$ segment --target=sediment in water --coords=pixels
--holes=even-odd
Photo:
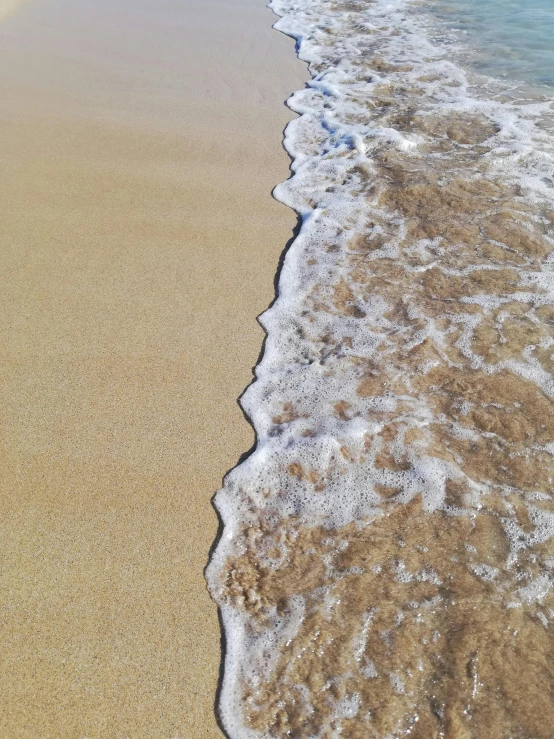
[[[470,75],[449,60],[449,45],[430,38],[414,2],[273,1],[278,29],[297,38],[301,57],[310,63],[312,82],[289,101],[300,117],[287,127],[286,145],[293,158],[293,178],[276,189],[276,196],[299,212],[303,226],[284,262],[276,304],[261,318],[268,333],[265,355],[242,402],[259,435],[256,451],[229,475],[216,500],[226,526],[208,572],[210,587],[222,610],[228,646],[220,712],[231,737],[451,737],[511,736],[549,739],[554,721],[553,619],[554,505],[551,492],[554,473],[554,293],[552,280],[554,139],[550,130],[551,99]]]

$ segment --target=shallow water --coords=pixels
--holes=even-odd
[[[229,475],[215,501],[226,526],[207,575],[222,612],[228,642],[220,714],[231,737],[467,738],[500,737],[550,739],[554,722],[553,620],[554,524],[554,290],[552,253],[554,246],[554,140],[551,130],[552,98],[472,72],[471,53],[414,1],[274,0],[272,7],[282,17],[276,28],[298,39],[300,57],[309,62],[313,81],[288,102],[300,116],[287,127],[285,144],[293,159],[293,178],[276,188],[276,197],[300,213],[303,228],[285,258],[276,304],[261,317],[268,334],[264,357],[242,402],[259,435],[256,451]]]
[[[550,0],[454,0],[450,2],[438,2],[428,6],[429,11],[436,13],[444,20],[447,28],[457,33],[460,39],[474,50],[472,62],[480,71],[510,79],[517,79],[536,85],[554,86],[554,3]],[[460,38],[461,33],[466,38]]]

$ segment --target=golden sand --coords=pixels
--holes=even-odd
[[[254,317],[272,300],[272,281],[279,255],[294,225],[294,214],[271,199],[269,190],[287,175],[288,160],[278,143],[289,114],[282,101],[303,83],[304,66],[294,58],[293,42],[269,28],[275,17],[257,0],[226,1],[93,3],[28,2],[0,28],[0,82],[3,103],[0,124],[2,239],[2,378],[0,633],[0,737],[192,739],[221,736],[212,713],[220,661],[218,616],[204,586],[203,571],[218,525],[209,501],[223,475],[254,440],[235,400],[249,381],[263,337]]]

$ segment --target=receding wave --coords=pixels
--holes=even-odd
[[[293,177],[275,190],[277,198],[299,212],[302,227],[283,264],[277,301],[261,318],[268,335],[264,356],[242,403],[257,432],[257,450],[229,474],[216,500],[225,528],[208,570],[209,585],[223,616],[227,648],[219,712],[232,739],[271,737],[374,739],[501,739],[551,739],[554,722],[554,498],[554,274],[554,143],[551,97],[467,72],[458,61],[464,53],[409,0],[376,1],[273,0],[278,30],[297,38],[300,57],[309,63],[313,80],[288,103],[301,116],[287,126],[285,145],[293,160]]]

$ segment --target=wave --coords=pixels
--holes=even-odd
[[[267,333],[264,356],[241,403],[257,433],[256,451],[229,474],[215,500],[225,528],[207,571],[210,589],[222,612],[227,646],[219,712],[230,737],[410,738],[507,736],[549,739],[554,721],[552,650],[554,539],[554,394],[553,167],[552,99],[535,91],[471,73],[460,62],[465,51],[412,0],[332,2],[328,0],[273,0],[277,29],[295,38],[300,58],[308,62],[312,80],[287,103],[300,116],[286,128],[285,145],[292,158],[293,177],[276,188],[274,196],[298,212],[302,228],[283,261],[277,302],[260,319]]]

